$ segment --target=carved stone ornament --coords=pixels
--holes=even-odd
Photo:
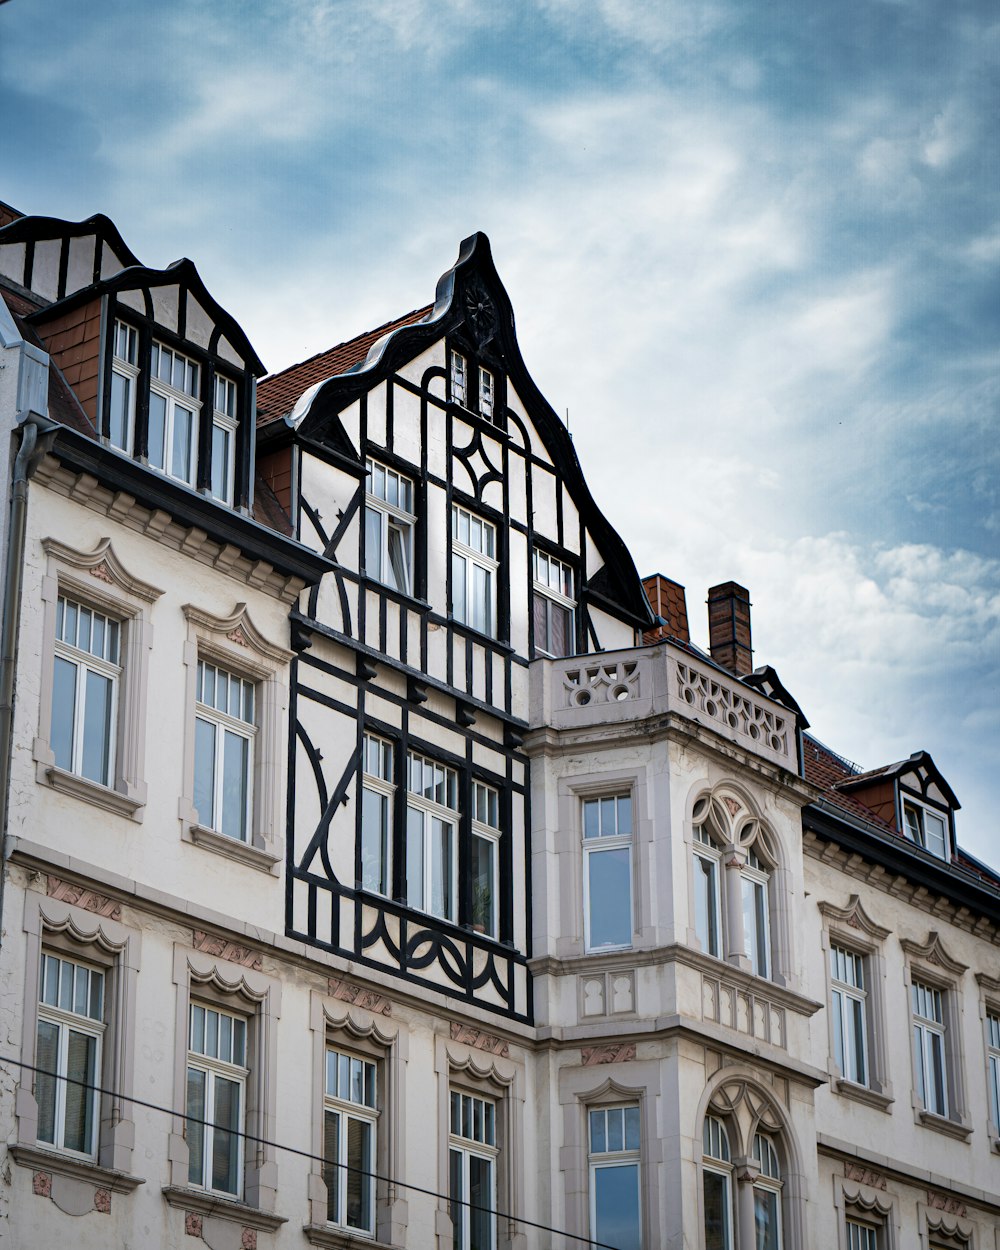
[[[636,1044],[623,1043],[581,1048],[582,1067],[588,1067],[619,1062],[626,1062],[634,1060],[636,1056]]]
[[[52,1177],[50,1173],[43,1171],[38,1171],[33,1174],[32,1181],[32,1190],[35,1195],[47,1198],[51,1197]]]
[[[391,1002],[385,997],[371,990],[357,986],[338,978],[330,977],[328,981],[328,994],[335,999],[349,1003],[376,1014],[391,1016]]]
[[[241,1246],[241,1250],[257,1250],[257,1231],[249,1227],[242,1228]]]
[[[201,1238],[203,1225],[201,1215],[194,1212],[185,1212],[185,1234],[189,1236]]]
[[[741,805],[734,797],[725,796],[723,800],[730,813],[731,817],[735,818],[741,809]]]
[[[478,346],[481,347],[491,339],[495,333],[497,325],[497,314],[495,305],[482,283],[477,278],[473,278],[466,289],[464,299],[467,323]]]
[[[94,1207],[97,1212],[103,1214],[110,1214],[112,1200],[111,1191],[105,1188],[96,1188],[94,1198]]]
[[[927,1190],[927,1202],[930,1207],[964,1219],[967,1215],[967,1206],[949,1194],[943,1194]]]
[[[952,976],[959,977],[967,971],[967,965],[960,963],[948,954],[937,931],[930,931],[926,943],[920,944],[908,939],[903,939],[900,944],[907,954],[928,964],[936,966]]]
[[[256,971],[262,970],[262,957],[260,953],[250,948],[199,930],[193,930],[193,946],[195,950]]]
[[[851,1162],[846,1162],[844,1166],[844,1174],[847,1179],[854,1181],[876,1190],[886,1190],[887,1184],[885,1176],[875,1171]]]
[[[101,564],[97,565],[90,569],[90,576],[91,576],[109,585],[114,585],[115,582],[106,563],[102,562]]]
[[[509,1047],[506,1041],[496,1036],[469,1026],[453,1021],[450,1026],[450,1033],[451,1039],[501,1057],[509,1057]]]
[[[50,537],[42,540],[42,546],[47,555],[65,568],[73,569],[79,573],[85,573],[109,586],[115,587],[150,604],[155,602],[164,592],[130,573],[121,562],[114,550],[110,537],[102,538],[92,552],[82,552]]]
[[[121,919],[121,904],[97,892],[84,887],[64,881],[50,874],[47,878],[47,896],[82,908],[105,918],[117,921]]]

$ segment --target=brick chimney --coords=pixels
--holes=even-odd
[[[642,583],[648,600],[654,613],[663,618],[666,623],[645,632],[643,638],[645,643],[650,644],[671,636],[686,642],[690,639],[684,587],[661,574],[653,574],[644,578]]]
[[[719,664],[738,676],[744,676],[752,673],[752,657],[749,591],[733,581],[711,587],[708,593],[709,647],[712,658]]]

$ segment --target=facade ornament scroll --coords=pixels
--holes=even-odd
[[[967,971],[968,966],[959,962],[948,954],[937,931],[930,931],[927,941],[924,945],[908,939],[901,940],[900,945],[908,955],[921,961],[938,967],[952,976],[959,977]]]
[[[130,573],[115,553],[110,536],[101,539],[92,552],[86,553],[71,547],[53,538],[42,539],[42,546],[47,556],[52,557],[64,566],[88,575],[152,605],[164,592]]]
[[[229,617],[218,617],[192,604],[183,604],[182,611],[189,624],[209,633],[213,633],[249,651],[254,651],[273,664],[285,666],[293,659],[293,652],[268,641],[252,620],[246,602],[239,602]]]
[[[376,1014],[391,1016],[391,1003],[389,999],[372,990],[357,986],[340,978],[330,977],[328,981],[328,990],[330,997],[358,1007]]]
[[[583,1068],[611,1063],[634,1061],[636,1055],[636,1044],[623,1043],[581,1048],[581,1059]]]
[[[846,907],[841,908],[822,900],[818,904],[820,912],[830,920],[865,933],[869,937],[877,941],[882,941],[889,936],[890,930],[879,925],[868,915],[861,902],[859,895],[852,894]]]

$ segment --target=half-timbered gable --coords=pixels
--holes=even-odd
[[[336,562],[336,568],[305,598],[298,623],[303,649],[298,665],[290,921],[294,933],[502,1012],[528,1017],[527,764],[518,747],[528,719],[527,669],[532,660],[635,644],[652,617],[631,559],[589,495],[567,432],[530,378],[517,346],[512,309],[482,234],[463,242],[458,263],[440,279],[434,304],[263,382],[260,389],[261,471],[292,513],[299,539]]]

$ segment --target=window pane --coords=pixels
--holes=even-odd
[[[638,1105],[624,1108],[625,1130],[625,1150],[638,1150],[640,1146],[640,1119]]]
[[[51,743],[57,767],[71,772],[73,764],[73,733],[75,717],[77,665],[58,656],[54,659]]]
[[[249,752],[249,740],[226,729],[224,737],[222,832],[238,840],[246,840],[249,832],[247,827]]]
[[[493,626],[492,593],[492,572],[487,570],[476,564],[472,564],[473,582],[473,608],[471,625],[482,633],[492,633]]]
[[[703,949],[714,956],[719,956],[717,893],[717,863],[697,854],[694,859],[695,893],[695,922],[696,932]]]
[[[489,839],[473,836],[471,842],[471,869],[473,894],[472,903],[472,924],[483,932],[491,936],[495,936],[495,901],[494,852],[495,844]]]
[[[240,1126],[240,1085],[220,1076],[214,1076],[215,1096],[212,1165],[212,1188],[224,1192],[235,1194],[239,1189],[237,1169],[238,1162],[239,1140],[237,1133]]]
[[[111,678],[88,669],[85,678],[85,703],[81,769],[82,775],[103,785],[110,785],[110,764],[113,684]]]
[[[705,1250],[730,1250],[729,1182],[727,1177],[705,1169],[703,1176],[704,1208],[705,1218]]]
[[[851,1024],[851,1069],[848,1074],[850,1078],[861,1084],[865,1084],[867,1078],[865,1056],[865,1041],[864,1004],[858,999],[849,999]]]
[[[555,656],[569,656],[574,650],[571,638],[571,627],[572,615],[568,608],[559,604],[549,603],[549,621],[550,627],[549,644],[545,649]]]
[[[215,424],[212,433],[211,493],[216,498],[225,502],[230,502],[231,496],[229,480],[229,463],[231,432],[225,427]]]
[[[172,474],[185,481],[189,481],[193,478],[192,467],[192,449],[194,413],[182,406],[174,404],[172,464]]]
[[[362,882],[363,888],[385,895],[389,894],[389,801],[387,796],[365,788],[362,799]]]
[[[452,891],[453,835],[453,826],[449,823],[432,816],[431,823],[431,891],[430,912],[443,918],[454,919]]]
[[[607,1153],[607,1113],[603,1110],[595,1110],[590,1112],[590,1153]]]
[[[595,1216],[594,1238],[614,1247],[618,1250],[640,1250],[640,1231],[638,1165],[630,1164],[616,1167],[598,1167],[594,1169],[595,1194],[594,1198]]]
[[[92,1087],[96,1082],[97,1038],[70,1029],[67,1052],[67,1076],[65,1100],[65,1123],[64,1144],[67,1149],[88,1153],[92,1151],[94,1122],[95,1092]]]
[[[322,1172],[328,1195],[327,1206],[327,1220],[336,1223],[340,1222],[340,1204],[339,1200],[340,1178],[339,1128],[340,1116],[336,1111],[326,1110],[324,1120],[324,1162]]]
[[[128,448],[130,429],[132,379],[112,370],[109,424],[109,438],[113,445],[124,450]]]
[[[588,855],[589,904],[589,949],[595,949],[607,946],[629,946],[632,940],[631,901],[631,852],[628,846],[605,851],[591,851]]]
[[[347,1117],[347,1161],[349,1169],[346,1184],[346,1222],[348,1226],[372,1231],[371,1204],[372,1177],[366,1174],[372,1171],[371,1149],[372,1127],[370,1123],[353,1117]]]
[[[364,570],[368,576],[379,581],[383,580],[382,569],[382,536],[383,514],[376,509],[365,507],[365,549]]]
[[[198,813],[199,822],[205,827],[215,827],[214,801],[215,781],[216,725],[196,717],[194,802]]]
[[[149,396],[148,435],[148,457],[150,465],[161,470],[165,469],[166,399],[152,390]]]
[[[390,523],[388,527],[388,569],[387,584],[404,593],[410,592],[409,556],[409,528]]]
[[[53,1074],[57,1072],[59,1031],[58,1025],[39,1019],[37,1026],[35,1064],[41,1070],[35,1074],[35,1096],[38,1108],[38,1120],[37,1137],[41,1141],[55,1145],[56,1078]]]
[[[777,1193],[773,1190],[754,1187],[754,1206],[756,1243],[756,1250],[780,1250],[779,1215],[779,1201]]]
[[[467,612],[466,561],[463,556],[455,554],[452,558],[452,582],[453,614],[456,620],[465,623],[468,619]]]
[[[407,901],[410,906],[422,910],[424,906],[423,873],[424,856],[423,847],[423,814],[414,808],[407,808],[406,866],[407,878]]]
[[[466,1214],[466,1208],[461,1204],[464,1198],[463,1175],[463,1156],[461,1152],[454,1150],[450,1150],[450,1196],[452,1200],[450,1204],[450,1214],[453,1225],[453,1244],[454,1250],[464,1250],[464,1230]]]
[[[474,1155],[469,1156],[469,1200],[472,1205],[469,1211],[469,1250],[493,1250],[493,1232],[494,1218],[492,1214],[493,1202],[493,1164],[491,1160]]]
[[[205,1118],[206,1073],[198,1069],[188,1068],[187,1079],[187,1121],[186,1132],[189,1151],[189,1182],[201,1186],[204,1182],[204,1140],[205,1130],[202,1122]]]

